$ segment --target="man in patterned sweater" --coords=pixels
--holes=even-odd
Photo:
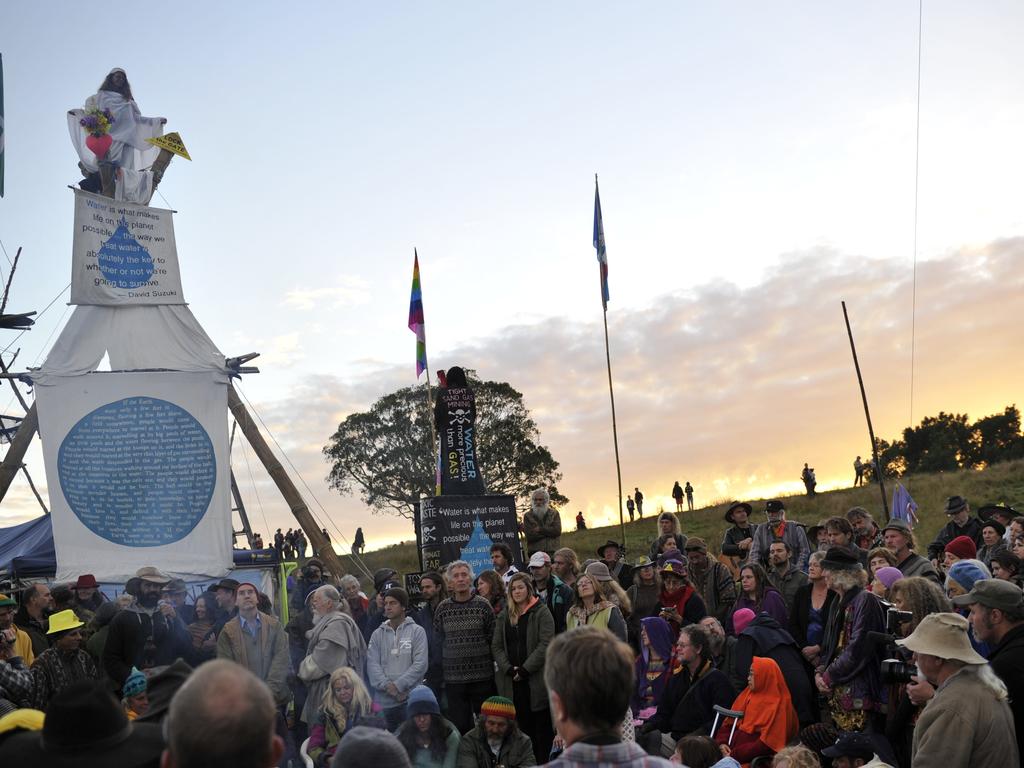
[[[473,728],[473,718],[485,700],[496,693],[491,642],[494,630],[495,618],[490,604],[486,599],[472,594],[473,568],[463,560],[450,563],[447,570],[452,596],[441,602],[434,613],[433,626],[443,652],[443,666],[448,704],[447,717],[461,734]]]

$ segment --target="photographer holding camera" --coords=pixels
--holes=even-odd
[[[909,636],[925,617],[932,614],[953,611],[952,604],[941,588],[929,578],[920,576],[900,579],[891,586],[890,593],[893,607],[888,610],[886,618],[886,659],[881,662],[882,680],[888,687],[889,714],[886,725],[886,734],[901,764],[910,765],[915,724],[925,704],[933,697],[935,689],[919,672],[911,661],[912,653],[896,644],[896,639]]]
[[[914,653],[913,659],[922,674],[935,688],[935,695],[921,714],[914,732],[912,759],[914,765],[954,768],[981,768],[1020,765],[1012,713],[1009,706],[1006,686],[994,673],[984,658],[973,650],[967,633],[968,623],[962,616],[952,613],[937,613],[925,617],[910,636],[896,642]]]

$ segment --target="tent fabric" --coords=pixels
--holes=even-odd
[[[45,386],[60,377],[83,375],[97,370],[105,354],[109,357],[111,371],[123,371],[159,369],[190,372],[209,371],[222,373],[226,383],[228,376],[224,357],[186,305],[147,305],[110,307],[82,305],[76,307],[41,368],[29,374],[34,384]]]
[[[51,519],[48,514],[28,522],[0,529],[0,571],[11,571],[28,575],[53,574],[56,562]]]
[[[15,575],[25,577],[53,577],[56,571],[56,562],[51,515],[45,515],[25,523],[0,529],[0,572],[8,571]],[[254,550],[235,550],[233,551],[234,573],[242,569],[257,569],[276,566],[279,560],[274,549]]]

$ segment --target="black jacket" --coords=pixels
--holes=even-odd
[[[727,556],[745,558],[746,553],[738,547],[738,543],[748,538],[753,538],[758,526],[750,523],[748,528],[742,529],[734,525],[726,531],[721,548],[722,553]]]
[[[1019,753],[1021,757],[1021,764],[1024,765],[1024,623],[1008,631],[1002,641],[989,655],[990,667],[1007,686],[1010,699],[1010,705],[1014,719]]]
[[[714,705],[730,708],[736,697],[735,690],[724,673],[712,667],[691,684],[691,678],[688,670],[685,666],[670,677],[655,715],[645,723],[643,731],[657,730],[663,733],[671,733],[675,739],[696,731],[709,733],[714,720]]]
[[[952,520],[940,530],[934,541],[928,547],[928,560],[942,559],[944,547],[955,538],[962,535],[970,537],[979,549],[983,545],[982,532],[983,523],[977,518],[969,517],[963,527],[957,526]]]
[[[25,605],[21,605],[13,618],[13,624],[29,635],[32,645],[33,654],[37,657],[51,645],[46,634],[46,624],[41,626],[31,619],[27,612]]]
[[[809,622],[813,584],[809,583],[800,587],[796,592],[790,615],[789,631],[799,648],[808,647],[807,633]],[[828,614],[837,600],[837,595],[829,589],[822,610],[823,627],[827,621]]]
[[[765,614],[761,614],[751,621],[745,630],[737,637],[735,671],[739,679],[733,680],[734,685],[745,684],[754,656],[760,656],[774,660],[780,668],[802,727],[817,721],[817,698],[812,682],[811,670],[792,637],[776,620]]]

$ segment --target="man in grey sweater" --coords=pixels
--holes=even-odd
[[[383,609],[386,620],[372,633],[367,653],[367,675],[372,688],[375,702],[381,707],[389,729],[393,731],[405,720],[405,703],[411,690],[423,681],[428,665],[428,644],[425,630],[406,614],[409,602],[408,593],[399,586],[385,591]]]

